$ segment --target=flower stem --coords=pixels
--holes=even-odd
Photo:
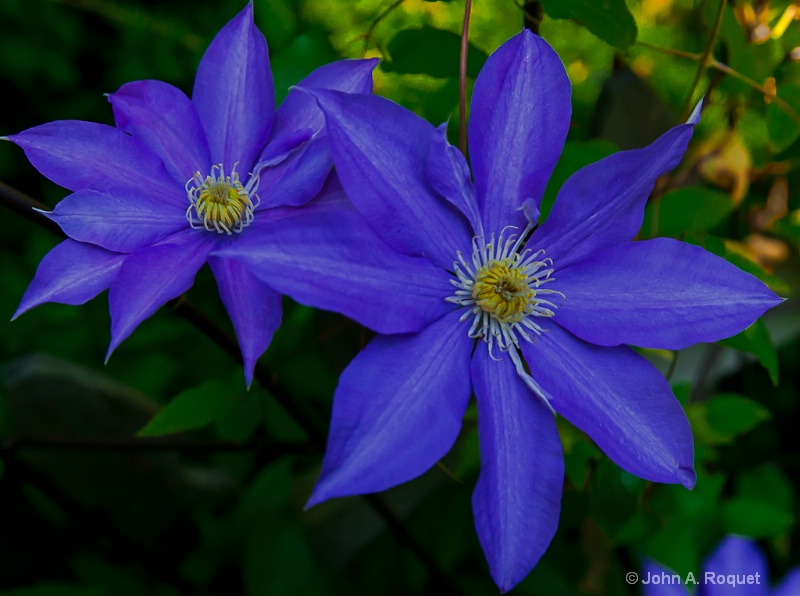
[[[709,40],[700,59],[699,65],[686,100],[682,120],[685,121],[689,116],[693,107],[692,100],[706,69],[711,63],[711,55],[719,34],[726,0],[719,0],[718,7],[715,18],[715,20]]]
[[[469,27],[471,12],[472,0],[465,0],[465,4],[463,24],[461,39],[459,71],[459,147],[462,153],[466,156],[467,152],[466,104],[466,85],[467,61],[469,42]]]

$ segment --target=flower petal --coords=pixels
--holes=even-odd
[[[325,89],[358,94],[372,94],[372,72],[379,62],[377,58],[366,59],[342,60],[319,67],[302,80],[297,86],[303,89]],[[275,113],[275,118],[267,149],[274,143],[300,130],[308,130],[311,135],[317,135],[324,128],[325,118],[315,100],[301,89],[292,89]]]
[[[557,530],[564,473],[564,461],[554,416],[541,400],[530,391],[518,375],[507,353],[500,362],[493,361],[484,345],[479,344],[472,359],[471,374],[477,399],[481,468],[472,501],[477,532],[495,582],[503,593],[510,590],[530,572],[547,549]]]
[[[434,129],[429,123],[402,107],[384,98],[368,95],[353,95],[330,91],[312,90],[325,114],[331,148],[339,178],[350,199],[385,242],[403,253],[414,256],[425,256],[441,267],[451,269],[458,250],[470,252],[471,235],[467,222],[452,205],[431,193],[426,182],[427,155]]]
[[[262,201],[262,207],[287,206],[296,206],[304,204],[317,194],[331,171],[333,164],[326,136],[313,139],[293,151],[289,157],[274,166],[261,169],[259,175],[259,195]]]
[[[534,250],[545,249],[547,257],[553,259],[555,266],[561,268],[580,261],[603,250],[631,240],[638,232],[643,221],[645,205],[657,179],[677,166],[686,150],[699,114],[697,109],[689,122],[671,129],[646,148],[619,152],[581,169],[570,177],[560,190],[552,210],[546,221],[533,234],[527,245]]]
[[[655,583],[652,578],[655,576],[661,578],[663,573],[672,576],[674,572],[647,558],[643,563],[642,590],[643,596],[690,596],[689,592],[683,584],[679,583]],[[699,581],[702,582],[702,578],[695,578]]]
[[[92,299],[111,285],[127,255],[108,251],[95,246],[68,239],[55,246],[40,262],[35,277],[27,289],[12,320],[36,306],[48,302],[76,305],[82,304]]]
[[[470,171],[463,154],[449,143],[447,139],[447,124],[441,124],[433,134],[428,156],[427,171],[427,179],[433,189],[457,208],[466,216],[475,232],[480,234],[482,222],[479,213],[474,187],[470,178]]]
[[[179,296],[192,286],[196,274],[206,261],[209,251],[216,245],[217,235],[190,229],[174,235],[161,244],[145,247],[130,254],[125,260],[109,291],[109,304],[112,322],[111,331],[112,337],[106,360],[121,342],[129,336],[141,322],[150,316],[168,301]]]
[[[628,243],[612,248],[556,273],[557,282],[553,287],[564,293],[566,300],[556,313],[558,323],[582,339],[600,345],[618,345],[624,343],[653,348],[681,349],[698,342],[712,342],[735,335],[751,324],[768,309],[782,301],[760,280],[701,248],[675,240],[663,238],[642,242]]]
[[[727,576],[731,575],[735,576],[760,574],[760,583],[747,585],[746,592],[749,596],[767,596],[769,592],[769,569],[767,560],[763,552],[754,542],[745,538],[731,535],[725,538],[704,562],[701,584],[703,591],[703,596],[727,596],[734,595],[742,591],[743,586],[732,586],[727,584]],[[715,580],[710,582],[707,574],[714,574]]]
[[[690,489],[694,484],[692,432],[685,415],[664,377],[648,362],[626,346],[602,347],[587,343],[552,323],[548,331],[538,337],[535,343],[521,342],[521,346],[533,378],[547,394],[553,408],[585,433],[618,465],[629,472],[648,480],[666,483],[682,483]]]
[[[795,596],[800,593],[800,569],[794,568],[783,578],[773,590],[772,596]]]
[[[223,163],[228,170],[238,161],[240,171],[246,172],[252,169],[269,136],[274,116],[274,90],[266,39],[253,23],[253,6],[251,2],[217,34],[204,55],[198,68],[192,98],[207,138],[213,163]]]
[[[349,211],[310,214],[259,225],[259,234],[246,234],[215,254],[234,258],[250,267],[251,272],[268,285],[304,304],[341,313],[381,333],[401,333],[418,331],[454,308],[444,300],[451,292],[447,274],[430,264],[427,260],[398,253],[383,243],[358,213]]]
[[[483,223],[487,233],[498,233],[507,225],[525,226],[525,218],[521,209],[525,200],[532,198],[538,206],[549,178],[563,148],[570,122],[570,84],[563,65],[557,54],[544,40],[524,28],[520,33],[503,44],[490,56],[476,80],[471,102],[469,129],[469,152]]]
[[[44,214],[59,225],[68,236],[78,241],[91,243],[112,251],[130,252],[140,247],[152,244],[179,230],[188,227],[184,211],[172,204],[168,204],[121,187],[108,194],[85,189],[70,195],[57,204],[53,211]]]
[[[233,324],[244,361],[244,370],[247,387],[251,385],[256,361],[267,349],[274,333],[280,325],[282,312],[281,295],[251,275],[243,265],[235,260],[211,256],[208,262],[216,279],[220,295]]]
[[[84,121],[55,121],[7,137],[23,149],[30,162],[41,173],[53,182],[72,191],[91,190],[105,192],[120,188],[127,188],[156,199],[177,204],[186,203],[185,192],[177,186],[165,169],[160,159],[141,141],[111,126]]]
[[[470,395],[469,362],[473,341],[468,338],[465,327],[457,321],[460,313],[453,312],[437,321],[419,333],[377,337],[355,358],[342,375],[335,394],[330,433],[320,478],[306,507],[336,497],[381,491],[419,476],[446,454],[457,437]]]
[[[118,128],[145,142],[152,151],[161,158],[166,168],[181,187],[199,170],[204,175],[209,171],[211,164],[206,137],[193,104],[183,92],[170,84],[154,80],[143,80],[126,84],[108,98],[112,106]]]

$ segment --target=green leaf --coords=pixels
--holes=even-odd
[[[590,461],[600,455],[600,452],[595,445],[584,438],[576,440],[570,447],[568,451],[566,448],[564,453],[565,463],[565,474],[572,484],[580,490],[582,490],[584,486]]]
[[[685,187],[665,194],[656,202],[647,205],[644,221],[641,229],[644,236],[648,237],[663,236],[680,237],[687,232],[706,232],[717,226],[736,207],[732,197],[722,191],[701,187]],[[654,230],[653,223],[657,216],[657,224]]]
[[[637,33],[636,21],[626,5],[625,0],[547,0],[542,2],[547,15],[555,19],[573,19],[581,23],[592,33],[609,44],[619,49],[626,49],[636,41]]]
[[[638,478],[620,469],[608,459],[604,458],[599,462],[592,475],[590,482],[589,500],[592,516],[613,542],[627,522],[636,514],[645,482]]]
[[[224,384],[218,381],[210,381],[198,386],[187,390],[181,393],[159,411],[137,434],[141,437],[166,435],[207,426],[214,422],[227,416],[237,402],[232,398],[230,389]]]
[[[707,405],[707,420],[710,427],[719,435],[732,438],[749,431],[771,417],[770,411],[751,399],[741,395],[725,393],[715,396]]]
[[[722,522],[726,533],[732,533],[754,538],[762,538],[769,537],[776,538],[787,533],[794,522],[794,518],[790,511],[787,511],[772,504],[751,497],[737,497],[722,504]]]
[[[402,30],[393,37],[387,48],[392,61],[383,63],[382,67],[385,72],[394,72],[404,74],[424,74],[438,78],[457,77],[459,70],[460,36],[455,33],[431,27]],[[476,78],[488,57],[488,55],[470,43],[467,55],[467,76]]]
[[[760,363],[768,372],[773,385],[778,385],[778,359],[777,352],[769,333],[763,320],[759,319],[743,331],[732,337],[721,341],[720,343],[734,349],[754,355]]]
[[[740,473],[737,477],[737,496],[758,500],[788,512],[792,512],[794,501],[794,490],[791,483],[785,474],[775,465],[768,464],[759,468]]]
[[[785,151],[800,135],[800,127],[779,103],[773,100],[767,108],[766,112],[770,143],[776,152]],[[786,84],[779,86],[777,94],[796,114],[800,113],[800,85]]]

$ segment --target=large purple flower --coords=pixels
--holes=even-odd
[[[797,596],[800,592],[800,567],[794,567],[774,589],[770,589],[768,562],[762,550],[752,540],[732,535],[720,542],[704,563],[700,573],[683,576],[675,573],[655,562],[649,560],[645,562],[643,576],[640,578],[644,596],[689,596],[692,592],[698,596],[733,596],[744,594],[751,596]]]
[[[244,358],[246,379],[249,386],[256,360],[265,351],[281,319],[281,296],[271,285],[252,276],[237,258],[209,255],[212,251],[258,231],[264,225],[291,216],[301,212],[326,210],[343,197],[334,178],[323,190],[332,165],[323,116],[312,97],[294,89],[275,112],[273,84],[266,40],[254,24],[251,3],[219,32],[206,52],[198,68],[192,99],[170,84],[152,80],[128,83],[109,97],[117,127],[78,121],[53,122],[7,137],[22,148],[33,165],[50,180],[74,192],[47,214],[70,236],[44,258],[14,317],[46,301],[80,305],[108,288],[112,324],[109,354],[144,320],[166,302],[189,289],[198,270],[209,261],[223,301],[233,323]],[[304,87],[370,94],[375,60],[350,60],[329,64],[313,72],[301,83]],[[307,203],[322,191],[322,197]]]
[[[331,428],[322,473],[309,505],[334,497],[379,491],[419,476],[448,452],[456,438],[473,388],[477,399],[482,467],[473,498],[476,529],[497,585],[505,592],[525,577],[546,549],[557,528],[564,470],[553,410],[586,432],[621,467],[648,480],[694,486],[691,427],[665,379],[627,344],[672,349],[731,336],[754,322],[765,310],[781,301],[762,282],[700,248],[670,239],[631,242],[641,226],[645,204],[657,178],[677,165],[686,149],[697,114],[644,149],[617,153],[576,173],[564,185],[546,222],[534,229],[539,201],[563,146],[570,120],[570,85],[559,58],[543,40],[525,30],[496,50],[474,84],[469,131],[472,176],[463,156],[447,143],[445,131],[381,97],[310,90],[324,110],[337,172],[349,198],[385,244],[373,242],[356,213],[304,218],[300,225],[250,237],[220,252],[251,264],[253,273],[301,302],[337,310],[382,333],[358,355],[343,374],[335,394]],[[269,268],[276,262],[284,264],[278,277]]]

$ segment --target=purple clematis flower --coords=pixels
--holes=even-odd
[[[539,202],[564,143],[570,119],[570,85],[561,61],[545,41],[525,30],[496,50],[475,82],[469,127],[472,175],[462,154],[447,143],[445,132],[385,98],[309,89],[324,111],[337,173],[348,196],[363,217],[349,212],[306,218],[299,225],[247,238],[219,252],[250,264],[255,275],[270,280],[275,262],[284,265],[274,286],[300,302],[339,311],[380,332],[344,371],[335,394],[330,434],[321,475],[308,506],[336,497],[384,490],[422,474],[447,453],[456,439],[472,390],[477,398],[482,469],[472,498],[476,529],[496,584],[505,592],[522,580],[545,552],[557,528],[565,469],[553,410],[584,431],[622,468],[650,481],[695,485],[690,425],[666,381],[652,365],[625,344],[672,349],[731,336],[754,322],[766,309],[782,301],[759,280],[700,248],[670,239],[631,242],[641,226],[645,204],[657,178],[677,165],[685,151],[700,111],[644,149],[617,153],[576,173],[565,183],[547,220],[535,229]],[[371,227],[385,243],[370,239]]]
[[[800,592],[800,567],[794,567],[775,588],[770,588],[768,563],[762,550],[751,540],[741,537],[731,535],[722,540],[704,563],[700,574],[678,575],[650,559],[646,561],[641,579],[643,596],[688,596],[693,593],[699,596],[733,596],[743,594],[750,596],[797,596]]]
[[[323,116],[312,97],[294,89],[276,111],[267,42],[254,23],[251,3],[214,38],[199,65],[191,101],[182,91],[166,83],[152,80],[128,83],[109,96],[117,127],[78,121],[53,122],[7,137],[23,149],[32,164],[49,179],[73,192],[46,215],[58,223],[70,239],[57,246],[43,260],[14,317],[46,301],[80,305],[108,288],[112,324],[109,354],[141,323],[167,301],[190,289],[197,271],[208,261],[215,276],[222,299],[234,325],[244,359],[246,382],[250,385],[256,360],[266,349],[281,320],[281,296],[271,285],[252,276],[238,259],[210,253],[258,230],[265,224],[307,211],[326,210],[346,201],[333,179],[322,189],[332,167]],[[304,87],[371,94],[374,60],[346,60],[322,66],[301,82]],[[321,198],[298,210],[322,191]]]

